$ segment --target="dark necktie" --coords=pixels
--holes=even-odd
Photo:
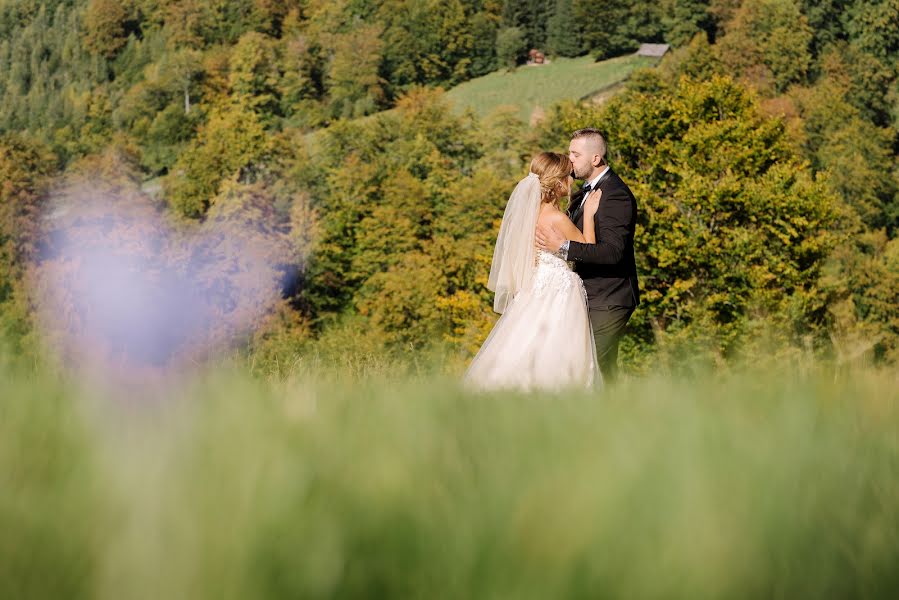
[[[580,198],[577,204],[572,206],[569,211],[569,217],[573,219],[575,215],[580,209],[586,197],[591,190],[590,181],[585,182],[581,189],[579,190]]]

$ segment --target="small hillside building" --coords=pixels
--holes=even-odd
[[[637,52],[637,56],[642,56],[654,58],[662,58],[670,49],[670,45],[666,44],[641,44]]]

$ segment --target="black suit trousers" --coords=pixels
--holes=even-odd
[[[611,383],[616,380],[618,372],[618,346],[629,319],[635,307],[611,306],[589,308],[589,316],[595,339],[598,365],[603,378],[604,383]]]

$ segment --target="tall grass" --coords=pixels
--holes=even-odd
[[[693,380],[661,378],[633,379],[601,394],[573,393],[559,395],[467,394],[455,382],[430,374],[406,380],[318,380],[309,372],[295,379],[266,381],[234,370],[213,372],[153,393],[92,392],[65,379],[4,374],[0,385],[0,598],[274,598],[287,597],[596,598],[897,597],[899,586],[899,389],[895,375],[865,371],[850,377],[729,376]]]

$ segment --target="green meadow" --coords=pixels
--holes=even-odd
[[[899,388],[894,372],[741,374],[688,378],[658,376],[629,380],[601,393],[572,392],[558,395],[470,394],[453,379],[423,371],[397,379],[376,365],[380,375],[357,378],[351,370],[303,371],[276,380],[252,375],[242,368],[221,368],[166,387],[95,391],[64,376],[5,371],[0,388],[0,598],[597,598],[804,598],[895,597],[899,591]]]
[[[654,64],[654,60],[631,55],[627,55],[599,62],[588,56],[576,58],[556,58],[544,65],[521,66],[511,71],[503,69],[463,83],[446,92],[458,111],[471,109],[479,116],[484,117],[502,106],[512,106],[518,109],[518,117],[526,123],[530,120],[535,110],[544,110],[563,100],[588,97],[609,87],[622,82],[637,68]]]

